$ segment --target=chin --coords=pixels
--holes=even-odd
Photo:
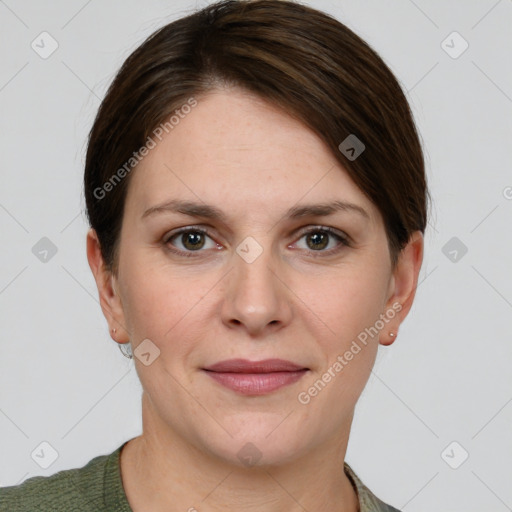
[[[216,457],[222,459],[225,463],[242,468],[260,468],[281,466],[298,458],[307,450],[304,439],[304,433],[299,429],[292,433],[289,428],[275,429],[278,424],[275,420],[271,422],[261,424],[259,429],[252,428],[249,434],[246,429],[234,433],[232,428],[226,428],[233,436],[224,435],[220,438],[215,439],[211,436],[204,436],[203,441],[206,449]]]

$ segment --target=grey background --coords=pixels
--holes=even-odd
[[[435,1],[320,0],[304,2],[332,13],[369,42],[383,57],[406,89],[426,148],[428,176],[434,203],[426,240],[426,251],[416,301],[393,346],[382,347],[373,373],[357,407],[346,460],[378,497],[408,512],[433,511],[512,511],[512,357],[511,328],[512,312],[511,243],[512,197],[511,143],[512,135],[511,0]],[[117,69],[133,49],[158,27],[207,3],[186,1],[81,0],[48,2],[0,0],[1,65],[0,69],[1,147],[0,200],[1,251],[0,284],[0,486],[17,484],[30,477],[81,466],[97,455],[108,453],[141,431],[140,386],[132,362],[122,356],[108,332],[85,255],[86,226],[81,182],[86,137],[100,102]],[[59,43],[56,51],[44,60],[30,45],[45,30]],[[44,263],[34,253],[46,236],[58,251]],[[59,456],[46,470],[33,453],[53,453],[43,442],[49,443]],[[452,31],[457,31],[470,45],[457,59],[447,54],[442,45],[454,54],[464,48]],[[470,455],[461,465],[465,451]]]

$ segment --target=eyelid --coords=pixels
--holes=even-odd
[[[302,236],[311,232],[319,231],[323,231],[338,237],[342,240],[348,244],[351,243],[351,238],[344,232],[332,227],[324,225],[309,225],[305,227],[298,230],[294,237],[298,236],[302,237]]]
[[[190,232],[196,231],[208,235],[211,239],[211,232],[206,228],[199,226],[192,225],[188,225],[183,227],[173,230],[165,234],[163,238],[164,243],[168,243],[169,240],[176,236],[185,232]]]

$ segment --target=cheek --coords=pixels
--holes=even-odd
[[[330,273],[323,276],[308,280],[308,285],[302,291],[299,296],[304,298],[305,307],[310,309],[320,320],[319,324],[329,334],[328,338],[331,342],[331,349],[341,349],[348,343],[366,329],[375,324],[382,310],[382,298],[385,287],[385,276],[377,269],[369,271],[369,266],[360,269],[355,267],[342,269],[336,274]]]
[[[200,318],[206,314],[205,309],[207,301],[202,300],[214,285],[216,280],[208,277],[203,273],[194,275],[189,269],[158,265],[151,266],[139,264],[134,260],[132,264],[126,266],[125,282],[130,283],[126,289],[126,298],[123,302],[126,321],[129,323],[136,344],[147,337],[160,348],[163,356],[172,344],[174,357],[183,348],[190,347],[188,340],[196,334],[201,335],[197,330],[201,328]]]
[[[132,333],[135,339],[149,338],[156,343],[165,334],[164,327],[168,329],[186,313],[187,300],[186,296],[191,287],[184,286],[182,281],[173,277],[171,272],[164,272],[160,269],[135,259],[126,263],[123,276],[124,288],[123,307],[126,320],[130,325]]]
[[[343,337],[337,347],[330,346],[330,367],[337,362],[331,373],[336,373],[337,385],[333,386],[339,394],[350,394],[352,400],[356,400],[367,382],[377,354],[379,339],[379,329],[375,326],[380,326],[379,318],[383,310],[383,291],[386,285],[385,272],[375,265],[372,271],[368,271],[369,266],[363,271],[354,274],[351,279],[347,279],[343,288],[337,292],[337,299],[340,305],[336,322],[337,331]]]
[[[317,320],[312,320],[317,327],[312,329],[312,334],[323,354],[322,364],[300,390],[304,394],[299,397],[299,403],[304,404],[306,400],[314,410],[331,410],[329,425],[339,423],[350,414],[367,382],[374,364],[378,349],[378,332],[371,330],[382,311],[382,291],[380,287],[384,281],[377,272],[353,272],[342,272],[335,278],[315,279],[305,304],[314,312]]]

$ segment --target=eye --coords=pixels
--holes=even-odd
[[[204,252],[203,249],[222,249],[222,246],[217,243],[212,239],[207,230],[197,227],[190,227],[190,226],[173,232],[164,238],[163,243],[170,251],[181,256],[190,257],[196,256],[196,253]],[[319,226],[302,231],[299,240],[305,239],[307,245],[304,249],[314,256],[323,256],[333,254],[350,245],[347,237],[331,228],[324,226]]]
[[[174,250],[169,247],[171,251],[191,257],[193,252],[199,252],[203,249],[212,249],[219,248],[219,245],[211,239],[206,230],[199,228],[195,228],[187,227],[171,234],[165,238],[164,242],[165,246],[170,244],[179,250]],[[208,238],[210,240],[210,244],[206,243]]]
[[[344,247],[350,245],[346,237],[329,227],[318,226],[302,232],[300,239],[305,239],[306,246],[305,250],[313,253],[321,253],[321,255],[330,254],[340,251]]]

